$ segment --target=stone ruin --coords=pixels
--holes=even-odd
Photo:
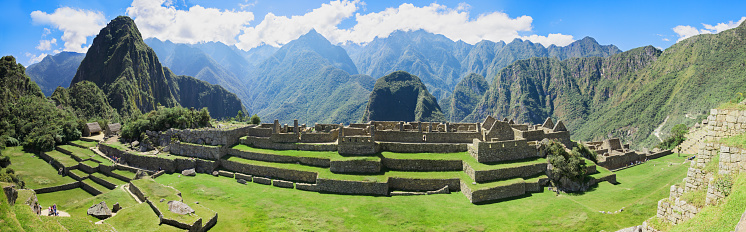
[[[630,144],[622,144],[621,140],[617,138],[612,138],[601,141],[587,142],[583,142],[584,145],[592,151],[596,153],[598,162],[597,164],[610,170],[614,170],[627,167],[632,166],[650,159],[658,158],[667,155],[672,154],[672,150],[661,150],[656,148],[651,151],[646,149],[642,152],[630,149]]]

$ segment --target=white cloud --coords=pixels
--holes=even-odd
[[[525,40],[529,40],[535,43],[539,43],[546,47],[550,46],[551,45],[562,46],[566,46],[575,41],[571,35],[565,35],[561,34],[557,33],[559,34],[549,34],[548,36],[544,36],[534,35],[520,37]]]
[[[686,25],[688,26],[680,25],[673,28],[673,30],[679,37],[678,42],[695,35],[702,34],[709,34],[718,33],[730,29],[734,28],[738,26],[745,21],[746,21],[746,17],[742,17],[741,19],[735,22],[731,21],[723,23],[719,23],[715,25],[706,24],[702,24],[705,29],[698,29],[692,26]]]
[[[527,39],[548,46],[552,44],[563,46],[575,41],[571,35],[553,34],[546,36],[535,35],[521,36],[520,32],[530,32],[532,28],[531,24],[533,19],[529,16],[523,16],[512,18],[503,12],[495,12],[479,15],[475,19],[471,19],[469,13],[471,6],[465,3],[461,3],[455,8],[451,8],[435,3],[422,7],[418,7],[408,3],[402,4],[395,8],[388,8],[382,11],[365,14],[355,13],[366,3],[355,1],[341,1],[337,0],[326,4],[304,15],[288,17],[275,15],[271,13],[267,14],[262,22],[254,27],[247,27],[239,38],[238,48],[247,49],[263,44],[279,46],[297,38],[306,33],[311,29],[315,29],[333,43],[343,43],[350,42],[362,44],[369,42],[377,37],[383,38],[398,30],[407,31],[422,29],[429,32],[443,35],[455,41],[460,40],[472,44],[484,40],[501,41],[510,41],[516,38]],[[356,23],[351,29],[339,29],[338,25],[344,20],[354,16]]]
[[[37,56],[32,54],[28,52],[25,53],[26,57],[29,57],[29,62],[28,60],[29,65],[25,66],[27,67],[32,64],[38,63],[39,62],[49,54],[45,53],[41,53],[41,54]]]
[[[239,40],[238,47],[246,50],[264,44],[275,46],[279,46],[298,38],[312,29],[316,30],[334,43],[344,42],[346,31],[338,29],[337,25],[341,23],[344,19],[350,18],[357,9],[357,1],[331,1],[331,2],[313,10],[303,15],[289,17],[279,16],[269,13],[264,17],[263,21],[254,27],[246,27],[243,34],[239,36]]]
[[[64,51],[85,52],[87,48],[81,47],[86,43],[87,37],[96,35],[105,24],[105,19],[103,13],[85,10],[75,9],[68,7],[57,8],[52,15],[41,11],[35,11],[31,12],[32,22],[36,24],[50,25],[63,32],[61,39],[64,43]],[[48,34],[46,29],[44,34]]]
[[[36,48],[41,51],[44,51],[51,50],[52,45],[56,45],[57,40],[54,38],[50,40],[40,40],[40,42],[38,46]]]
[[[197,5],[191,7],[187,10],[177,10],[172,5],[172,1],[167,2],[164,0],[134,0],[129,8],[125,12],[134,19],[140,31],[144,38],[154,37],[163,40],[168,40],[178,43],[195,43],[213,41],[218,41],[230,45],[237,43],[236,37],[249,22],[253,20],[254,16],[252,12],[227,10],[221,10],[214,8],[207,8]]]

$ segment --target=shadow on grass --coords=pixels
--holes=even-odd
[[[474,203],[474,205],[486,205],[504,202],[520,199],[530,197],[534,194],[532,193],[525,193],[525,194],[517,196],[506,198],[499,199]]]

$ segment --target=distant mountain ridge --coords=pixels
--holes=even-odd
[[[207,107],[210,111],[212,116],[217,118],[235,116],[238,111],[245,111],[239,99],[233,94],[220,87],[185,76],[177,76],[168,69],[162,66],[153,50],[145,44],[133,20],[125,16],[119,16],[107,24],[95,38],[71,83],[73,84],[84,81],[91,81],[104,91],[111,106],[119,111],[120,116],[127,117],[135,116],[155,109],[159,106],[172,107],[178,105],[197,108]]]
[[[53,93],[58,86],[68,88],[72,79],[74,77],[78,67],[85,56],[85,53],[67,52],[61,52],[54,55],[47,55],[43,60],[38,63],[33,64],[27,67],[26,74],[39,85],[44,95],[49,96]]]
[[[561,119],[572,132],[573,139],[586,141],[615,137],[622,138],[638,147],[650,147],[658,143],[659,139],[652,133],[656,127],[662,126],[663,136],[676,124],[683,123],[690,126],[704,119],[711,109],[746,92],[746,72],[744,68],[746,55],[746,24],[716,34],[706,34],[694,36],[677,43],[662,52],[651,46],[637,48],[605,58],[597,57],[573,58],[562,60],[554,58],[534,58],[518,61],[499,71],[475,109],[465,120],[474,121],[489,115],[514,118],[519,122],[541,123],[544,118],[551,117]]]

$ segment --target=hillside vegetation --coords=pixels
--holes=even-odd
[[[416,76],[403,71],[397,71],[378,79],[375,84],[373,91],[371,92],[369,101],[362,119],[365,122],[373,120],[378,121],[411,121],[434,122],[445,121],[445,118],[435,98],[430,94],[425,86],[420,79]]]
[[[651,147],[661,141],[651,132],[668,118],[670,119],[663,126],[664,136],[674,125],[682,123],[690,125],[704,118],[708,110],[746,91],[746,71],[743,67],[746,63],[746,45],[742,42],[746,35],[746,24],[717,34],[698,35],[680,42],[662,52],[650,46],[633,49],[607,58],[592,57],[561,60],[550,58],[535,58],[518,61],[499,72],[476,108],[465,120],[476,121],[489,115],[512,118],[525,122],[540,123],[547,117],[555,117],[564,121],[572,133],[573,139],[582,140],[601,139],[609,137],[619,137],[638,146]]]

